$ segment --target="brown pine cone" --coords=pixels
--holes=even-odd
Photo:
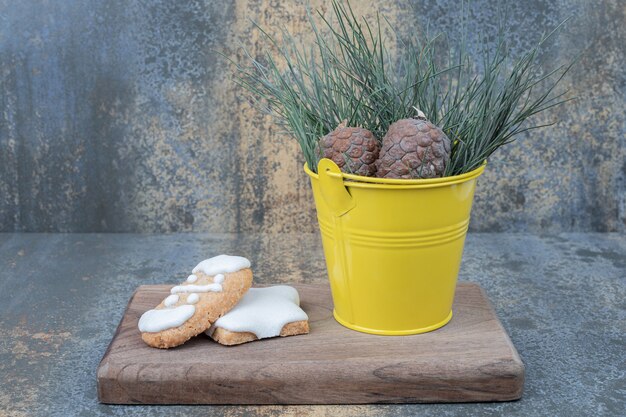
[[[381,178],[415,179],[420,178],[434,178],[443,176],[450,159],[451,143],[449,139],[441,129],[426,119],[425,114],[418,110],[417,118],[399,120],[390,126],[384,138],[377,165],[377,176]]]
[[[377,140],[369,130],[358,127],[347,127],[347,120],[344,120],[336,129],[320,139],[318,151],[321,157],[328,158],[334,161],[343,172],[364,176],[374,177],[376,173],[376,163],[379,153],[379,144]]]

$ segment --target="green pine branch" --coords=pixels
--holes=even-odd
[[[556,94],[556,87],[573,64],[559,67],[542,75],[537,59],[541,47],[561,27],[562,23],[520,58],[512,59],[504,41],[505,27],[501,25],[495,50],[484,50],[479,53],[484,69],[478,74],[472,69],[477,60],[466,51],[465,36],[456,47],[442,34],[424,40],[416,39],[402,40],[390,22],[378,15],[373,22],[355,15],[349,3],[333,0],[331,17],[307,10],[308,21],[315,39],[314,45],[300,45],[292,35],[283,29],[281,43],[257,24],[269,47],[258,61],[244,47],[245,61],[241,63],[226,57],[235,67],[235,82],[251,93],[258,107],[275,117],[276,122],[292,134],[299,143],[309,168],[315,172],[319,156],[316,146],[319,139],[336,128],[346,118],[349,125],[365,127],[381,140],[392,122],[414,116],[416,107],[423,111],[430,120],[442,128],[452,141],[451,159],[445,174],[456,175],[471,171],[479,166],[502,146],[511,142],[517,134],[553,124],[533,125],[532,116],[568,101],[563,92]],[[389,56],[389,41],[382,35],[385,29],[391,31],[398,46],[397,56]]]

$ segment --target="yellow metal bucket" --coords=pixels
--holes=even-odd
[[[433,179],[403,180],[371,178],[342,173],[335,163],[328,159],[323,159],[319,162],[317,175],[304,166],[311,181],[334,304],[334,317],[339,323],[351,329],[368,333],[386,335],[404,335],[428,332],[444,326],[452,317],[452,305],[477,178],[484,170],[484,166],[463,175]]]

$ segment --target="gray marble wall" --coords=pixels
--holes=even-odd
[[[279,133],[270,120],[251,109],[242,92],[229,81],[228,68],[214,52],[234,53],[240,43],[257,52],[263,46],[249,22],[250,17],[274,31],[279,24],[307,36],[303,1],[252,0],[220,1],[77,1],[0,0],[0,231],[123,232],[209,231],[214,232],[313,231],[317,228],[312,198],[295,141]],[[561,120],[556,126],[527,134],[492,159],[478,186],[471,228],[475,231],[626,231],[625,84],[626,7],[622,0],[534,0],[508,2],[512,51],[517,53],[530,46],[544,32],[571,14],[572,20],[540,57],[546,67],[567,62],[583,50],[581,61],[565,80],[578,99],[541,117],[541,121]],[[449,31],[458,26],[460,1],[392,1],[382,2],[355,2],[356,12],[370,16],[377,6],[405,34],[421,28],[429,21],[431,29]],[[472,33],[495,31],[497,0],[471,1]],[[328,9],[328,2],[312,1],[313,5]]]

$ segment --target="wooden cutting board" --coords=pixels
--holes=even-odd
[[[328,285],[294,285],[300,293],[302,307],[310,317],[310,334],[283,338],[268,339],[232,347],[221,346],[202,334],[177,348],[166,350],[153,349],[144,344],[136,326],[141,313],[158,304],[168,293],[171,286],[140,286],[132,297],[119,326],[97,370],[98,395],[101,402],[116,404],[335,404],[504,401],[519,399],[523,391],[524,365],[481,288],[473,283],[460,283],[457,288],[451,323],[436,331],[414,336],[378,336],[361,333],[344,328],[333,319],[331,294]]]

